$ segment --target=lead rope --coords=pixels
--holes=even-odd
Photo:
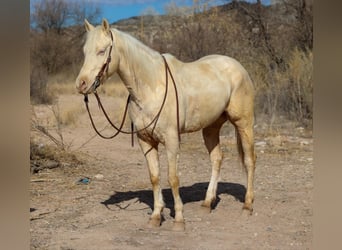
[[[175,82],[174,78],[167,62],[164,56],[162,54],[162,57],[164,61],[165,65],[166,77],[166,81],[167,83],[168,79],[167,71],[169,71],[171,78],[173,82],[174,90],[175,88],[176,105],[176,111],[177,125],[177,129],[179,142],[181,141],[181,137],[180,135],[181,133],[180,128],[179,111],[179,106],[178,91]]]
[[[85,101],[87,111],[91,122],[92,126],[97,134],[104,139],[111,139],[115,137],[120,133],[125,121],[126,117],[128,104],[130,99],[130,96],[128,96],[123,118],[119,128],[114,127],[117,131],[116,133],[111,136],[106,136],[101,134],[97,129],[95,125],[89,109],[88,102],[89,102],[88,97],[86,94],[84,97],[84,103]],[[97,94],[94,95],[97,96]]]
[[[163,60],[164,60],[166,76],[166,87],[164,96],[163,101],[160,108],[158,112],[152,121],[148,125],[141,129],[134,131],[134,125],[131,121],[131,131],[126,131],[122,130],[127,115],[128,107],[130,100],[131,96],[129,95],[127,99],[123,117],[122,121],[119,128],[115,126],[109,117],[103,106],[99,96],[95,90],[94,94],[97,100],[99,107],[104,114],[107,120],[114,129],[117,130],[112,136],[106,136],[101,134],[97,129],[91,115],[88,104],[88,97],[86,93],[84,96],[84,100],[86,107],[92,126],[97,134],[101,137],[105,139],[111,139],[117,136],[119,133],[132,134],[131,141],[132,146],[134,146],[134,134],[138,133],[150,127],[154,123],[152,130],[152,136],[158,120],[166,101],[166,99],[168,92],[168,72],[169,72],[172,80],[175,91],[176,103],[177,128],[179,142],[181,141],[180,132],[179,108],[178,91],[172,74],[170,69],[164,56],[162,55]]]

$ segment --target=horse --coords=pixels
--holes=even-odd
[[[236,60],[230,57],[222,55],[209,55],[192,62],[182,62],[169,53],[162,54],[150,48],[129,34],[110,27],[108,21],[104,18],[99,26],[92,25],[85,19],[86,38],[83,49],[84,55],[84,62],[76,81],[76,87],[79,93],[85,95],[95,92],[97,86],[103,84],[112,74],[117,73],[129,92],[128,113],[137,131],[138,142],[147,162],[154,200],[153,210],[148,222],[148,227],[160,227],[162,222],[162,211],[165,205],[161,190],[158,145],[163,144],[166,150],[168,166],[168,182],[171,188],[174,201],[174,214],[173,229],[178,230],[185,230],[185,223],[183,215],[183,205],[179,190],[179,179],[177,168],[180,149],[180,134],[202,130],[204,143],[209,153],[212,169],[209,185],[202,206],[210,212],[216,199],[218,182],[223,155],[220,146],[220,130],[223,124],[228,121],[234,125],[238,150],[242,164],[247,173],[247,185],[243,209],[248,214],[252,214],[254,197],[253,187],[256,157],[254,149],[254,101],[255,91],[253,83],[245,68]],[[173,81],[173,85],[167,83]],[[158,119],[155,119],[158,112]],[[152,120],[153,126],[150,126]]]

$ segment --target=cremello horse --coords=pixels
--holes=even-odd
[[[161,226],[161,215],[164,205],[160,183],[158,148],[159,143],[165,145],[168,163],[168,180],[173,193],[175,214],[174,229],[184,229],[183,205],[179,192],[179,180],[177,172],[177,163],[179,152],[179,141],[177,123],[177,104],[179,108],[179,128],[181,133],[188,133],[202,129],[205,145],[209,153],[212,166],[212,173],[205,199],[202,205],[210,209],[215,200],[222,157],[222,153],[219,143],[219,131],[223,124],[228,120],[235,126],[237,139],[238,150],[247,173],[247,189],[243,209],[252,213],[253,195],[253,183],[256,157],[254,150],[253,125],[254,121],[254,87],[248,74],[238,61],[226,56],[216,55],[210,55],[190,63],[183,63],[170,54],[163,54],[174,77],[177,88],[177,92],[172,84],[168,84],[168,92],[165,103],[155,127],[151,126],[141,131],[137,135],[141,149],[146,158],[153,190],[154,202],[154,208],[148,224],[152,226]],[[79,92],[83,94],[91,93],[94,80],[103,67],[110,53],[111,59],[107,69],[101,77],[101,84],[116,71],[131,95],[129,106],[129,115],[137,129],[146,127],[160,109],[164,96],[166,84],[165,66],[162,55],[146,46],[131,36],[116,29],[111,29],[107,20],[103,18],[102,25],[95,27],[85,20],[85,27],[87,31],[87,36],[84,48],[85,61],[76,81],[76,86]],[[175,101],[178,93],[178,105]]]

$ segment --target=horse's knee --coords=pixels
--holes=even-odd
[[[179,179],[177,175],[169,175],[169,180],[168,178],[169,185],[172,187],[170,188],[175,188],[179,187]]]
[[[151,175],[150,178],[151,184],[154,186],[159,184],[159,176]]]

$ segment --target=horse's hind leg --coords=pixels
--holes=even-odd
[[[164,203],[160,185],[160,175],[159,166],[158,147],[158,143],[150,143],[143,140],[139,137],[139,143],[147,161],[148,167],[149,168],[150,178],[152,185],[154,201],[154,206],[153,211],[148,224],[149,227],[156,227],[160,226],[161,222],[161,213],[164,207]]]
[[[254,122],[254,116],[253,97],[252,93],[241,92],[237,93],[231,97],[230,104],[228,108],[228,113],[229,119],[235,127],[236,131],[238,148],[241,159],[244,166],[247,172],[247,190],[245,195],[245,199],[243,209],[249,210],[251,214],[253,210],[254,193],[253,188],[256,156],[254,150],[254,134],[253,130]]]
[[[245,199],[243,209],[249,210],[251,214],[253,210],[254,190],[253,186],[254,180],[255,162],[256,158],[254,151],[253,129],[250,125],[246,127],[239,125],[236,125],[237,135],[237,141],[240,153],[241,158],[244,166],[247,172],[247,190],[245,195]],[[239,122],[235,123],[239,124]]]
[[[218,180],[220,172],[221,164],[223,156],[222,155],[222,151],[220,147],[219,137],[219,133],[221,128],[223,124],[227,119],[225,115],[222,115],[216,122],[202,130],[203,137],[204,139],[205,145],[209,153],[212,166],[212,173],[209,185],[207,191],[205,199],[202,204],[202,206],[209,208],[209,212],[216,199],[217,191]]]

